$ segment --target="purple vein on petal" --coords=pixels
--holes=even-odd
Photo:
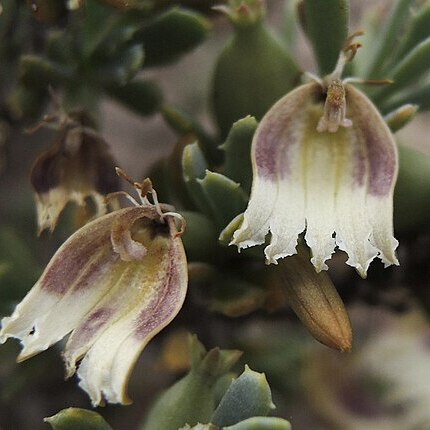
[[[289,160],[289,153],[291,146],[298,143],[298,136],[304,123],[304,117],[307,105],[311,102],[320,89],[319,85],[315,83],[304,85],[289,93],[275,104],[262,120],[257,130],[253,148],[255,170],[254,174],[273,181],[277,181],[280,178],[288,176],[291,168]]]
[[[394,140],[390,131],[379,113],[368,98],[362,93],[350,85],[347,86],[348,100],[348,106],[354,119],[354,130],[358,137],[366,145],[368,164],[369,165],[368,190],[372,195],[379,196],[387,195],[392,191],[397,175],[397,152]]]
[[[181,282],[182,277],[177,262],[178,249],[173,243],[169,251],[169,266],[162,281],[160,283],[160,290],[157,295],[153,296],[153,299],[146,309],[141,312],[138,318],[138,323],[136,327],[136,337],[139,339],[144,339],[158,328],[159,332],[171,319],[176,313],[178,309],[178,303],[180,309],[184,297],[183,286]]]
[[[88,261],[92,259],[97,248],[109,245],[110,237],[110,227],[117,214],[113,212],[102,219],[98,219],[88,224],[73,235],[61,246],[45,270],[40,280],[40,288],[47,292],[62,296],[71,288],[74,286],[82,271],[82,269]]]

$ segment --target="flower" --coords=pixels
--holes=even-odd
[[[361,430],[372,429],[385,430],[426,429],[430,420],[430,387],[428,382],[430,377],[430,328],[425,313],[413,306],[406,312],[399,315],[380,308],[361,306],[351,307],[351,316],[357,332],[358,347],[348,356],[336,356],[320,349],[309,353],[302,375],[309,393],[309,406],[319,415],[324,417],[330,428],[342,428],[350,430]],[[376,323],[379,330],[373,330]]]
[[[103,139],[92,127],[91,121],[84,112],[77,111],[67,115],[63,113],[59,118],[60,124],[59,135],[52,146],[37,158],[32,168],[31,177],[31,182],[36,192],[36,204],[39,234],[46,229],[53,231],[63,210],[68,202],[74,202],[80,206],[86,206],[86,198],[91,197],[95,206],[95,217],[107,213],[103,195],[119,190],[118,179],[114,172],[114,161],[108,151],[108,145]],[[51,120],[58,120],[54,116]]]
[[[393,236],[393,192],[398,170],[397,149],[391,132],[372,102],[359,90],[349,84],[353,79],[340,80],[345,63],[352,59],[359,45],[348,44],[341,53],[335,71],[323,79],[313,78],[313,82],[301,85],[279,100],[263,117],[254,135],[252,146],[253,182],[250,200],[241,226],[234,234],[231,243],[237,245],[239,249],[264,243],[267,233],[271,232],[270,243],[265,249],[266,262],[276,264],[278,259],[295,254],[298,236],[306,230],[305,239],[312,252],[312,262],[318,272],[327,269],[326,261],[330,258],[336,246],[348,254],[347,264],[355,267],[361,276],[365,277],[370,262],[377,256],[384,262],[385,266],[398,263],[395,253],[398,242]]]
[[[17,361],[22,361],[46,349],[71,332],[63,353],[68,378],[75,373],[77,361],[82,359],[77,372],[80,379],[80,385],[89,395],[94,405],[100,404],[104,399],[113,403],[128,403],[125,391],[128,378],[134,364],[146,344],[176,316],[182,306],[187,288],[187,266],[185,254],[176,221],[180,215],[170,211],[172,207],[156,202],[152,205],[145,196],[147,192],[155,193],[147,179],[141,184],[134,184],[141,192],[142,205],[134,201],[137,206],[124,208],[100,217],[78,230],[58,249],[40,278],[10,317],[3,318],[0,339],[3,344],[10,336],[19,339],[23,347]]]

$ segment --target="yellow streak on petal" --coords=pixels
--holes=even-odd
[[[134,239],[141,241],[149,252],[141,262],[121,262],[121,267],[125,264],[127,268],[127,282],[109,293],[97,307],[103,309],[115,307],[116,312],[88,338],[79,338],[85,332],[85,321],[72,335],[66,349],[65,356],[69,369],[73,369],[76,360],[85,355],[78,371],[81,387],[87,391],[95,405],[103,401],[126,403],[130,402],[126,394],[126,385],[134,363],[149,340],[172,320],[181,307],[185,297],[187,277],[185,254],[179,237],[174,239],[167,235],[158,235],[154,237],[149,229],[144,229]],[[149,328],[144,337],[137,336],[136,332],[139,328],[142,316],[148,317]],[[174,278],[174,272],[178,272],[178,279]]]

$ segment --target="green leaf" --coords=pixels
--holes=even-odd
[[[234,123],[230,131],[224,144],[219,147],[225,151],[225,162],[223,172],[226,176],[239,183],[244,190],[249,194],[251,189],[252,179],[251,149],[252,139],[258,124],[254,117],[249,116]]]
[[[45,108],[48,98],[47,88],[36,88],[21,84],[13,88],[13,89],[8,96],[6,102],[12,116],[17,119],[22,119],[22,118],[39,116]]]
[[[276,38],[263,21],[256,24],[244,27],[236,27],[234,36],[222,50],[216,62],[212,88],[212,95],[214,115],[221,133],[221,137],[225,139],[234,122],[251,114],[260,120],[274,103],[292,89],[299,79],[300,71],[287,50]]]
[[[27,86],[43,89],[47,89],[49,85],[57,85],[66,81],[72,76],[72,70],[37,56],[31,55],[25,55],[20,58],[19,71],[20,80]]]
[[[44,419],[44,421],[49,423],[53,430],[112,430],[112,427],[96,412],[78,408],[69,408],[61,411],[55,415]]]
[[[396,1],[385,23],[382,24],[376,38],[373,42],[376,46],[372,51],[372,57],[368,59],[368,67],[365,76],[372,79],[386,78],[384,71],[386,67],[387,61],[389,61],[398,43],[399,36],[402,32],[407,21],[410,16],[409,10],[414,0],[396,0]]]
[[[108,93],[116,99],[132,110],[144,116],[153,114],[157,112],[161,106],[162,98],[161,90],[154,81],[140,79],[136,79],[123,85],[113,85],[107,88]]]
[[[289,422],[283,419],[275,417],[252,417],[236,424],[232,426],[228,426],[223,428],[223,430],[291,430],[291,426]]]
[[[418,110],[418,106],[411,104],[407,104],[400,107],[384,116],[385,121],[393,133],[401,129],[411,121],[415,116]]]
[[[212,423],[219,427],[229,426],[254,416],[265,416],[270,410],[275,408],[271,395],[271,391],[264,374],[253,371],[246,365],[244,372],[235,380],[231,384],[214,413],[210,421]]]
[[[320,75],[323,76],[333,71],[337,62],[340,52],[348,35],[349,21],[349,0],[303,0],[304,4],[304,29],[311,42],[318,65]]]
[[[47,57],[54,62],[69,66],[76,66],[78,59],[79,54],[77,51],[76,45],[73,41],[70,32],[62,31],[58,30],[54,30],[48,34],[47,39]]]
[[[197,208],[215,222],[218,232],[234,217],[245,209],[248,200],[245,192],[241,189],[239,184],[226,177],[221,174],[208,171],[203,153],[196,142],[185,147],[183,152],[182,159],[183,177],[190,196]]]
[[[190,115],[174,106],[166,104],[162,106],[161,112],[165,120],[172,128],[174,130],[182,136],[193,134],[198,139],[200,147],[208,161],[213,165],[217,165],[220,163],[222,154],[213,138],[207,134],[200,124],[193,119]]]
[[[6,38],[10,29],[10,26],[14,24],[16,19],[16,14],[18,13],[19,5],[16,1],[12,0],[2,1],[2,11],[0,23],[0,35],[2,42]]]
[[[146,66],[152,66],[159,65],[171,62],[193,49],[205,40],[211,27],[210,23],[204,16],[194,12],[178,8],[172,8],[154,19],[151,23],[147,24],[135,33],[134,40],[137,42],[143,43],[146,54]]]
[[[191,354],[193,358],[189,373],[164,392],[156,402],[141,430],[177,430],[187,424],[191,426],[195,425],[199,422],[207,424],[215,408],[214,395],[214,387],[216,383],[236,362],[241,355],[239,351],[231,350],[222,350],[215,348],[206,353],[200,342],[194,336]]]
[[[197,212],[181,211],[181,215],[185,218],[187,225],[185,232],[182,237],[182,239],[187,255],[188,261],[207,261],[215,254],[215,250],[217,246],[217,236],[214,224],[209,218]]]
[[[415,46],[430,36],[430,4],[427,3],[422,7],[416,15],[412,16],[411,22],[408,29],[406,33],[402,38],[400,46],[398,50],[394,59],[400,59],[407,55]]]
[[[411,148],[399,144],[399,174],[395,190],[394,199],[394,218],[396,231],[411,231],[418,232],[424,229],[428,231],[430,222],[430,156]]]
[[[214,221],[218,229],[222,228],[229,221],[246,207],[247,198],[245,194],[238,184],[226,177],[220,174],[211,172],[206,169],[206,163],[202,152],[196,142],[185,147],[183,152],[182,161],[184,180],[191,198],[196,206],[205,214]]]
[[[427,74],[430,68],[430,37],[417,45],[406,57],[405,57],[396,66],[387,77],[391,78],[395,82],[391,85],[388,85],[374,92],[373,98],[377,102],[382,101],[394,93],[400,91],[409,85],[414,84]]]
[[[40,275],[41,270],[31,251],[27,237],[19,235],[15,229],[3,225],[0,229],[0,260],[2,288],[0,290],[0,314],[2,315],[10,311],[11,303],[15,302],[23,297],[31,285],[33,285]]]
[[[118,20],[118,15],[114,14],[112,9],[94,0],[86,0],[82,9],[83,19],[83,23],[81,31],[82,43],[82,55],[87,58],[92,55],[103,41],[107,38],[109,34],[117,24]]]
[[[28,42],[34,34],[35,28],[33,20],[27,7],[20,2],[13,0],[4,0],[1,2],[2,12],[0,16],[0,55],[3,61],[12,61],[18,58],[22,51],[28,48]]]
[[[239,184],[221,174],[209,171],[206,171],[204,179],[197,179],[197,183],[201,186],[210,210],[209,216],[213,217],[215,223],[220,231],[236,216],[245,210],[248,200],[245,193]]]
[[[263,306],[266,300],[267,290],[259,285],[253,284],[224,271],[213,283],[213,293],[210,302],[210,310],[218,312],[229,317],[238,317],[243,316],[255,311]]]
[[[98,65],[93,70],[93,74],[92,78],[95,80],[95,84],[110,85],[114,84],[125,85],[129,80],[133,78],[140,69],[144,60],[144,53],[143,48],[139,45],[134,45],[121,51],[119,55],[109,61],[105,61]]]
[[[240,212],[236,217],[232,219],[229,223],[222,231],[219,236],[219,241],[224,245],[228,245],[230,242],[233,236],[234,232],[238,229],[239,229],[243,222],[244,218],[244,214]]]
[[[385,100],[381,100],[381,110],[385,113],[390,112],[404,105],[409,104],[413,104],[418,105],[420,111],[426,111],[430,109],[430,83],[413,89],[407,89]]]
[[[202,212],[206,214],[210,213],[210,208],[200,184],[196,180],[204,177],[207,167],[206,161],[202,152],[197,142],[185,146],[182,155],[182,166],[183,178],[191,198],[197,208]]]
[[[297,38],[299,34],[299,23],[297,18],[298,8],[297,2],[289,1],[284,3],[284,13],[282,31],[282,35],[286,45],[291,47],[296,46]]]

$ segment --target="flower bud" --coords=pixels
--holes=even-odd
[[[309,261],[306,251],[302,250],[298,255],[283,260],[277,269],[277,273],[281,280],[287,301],[298,317],[315,339],[332,348],[345,352],[351,351],[352,345],[352,332],[349,317],[342,301],[335,287],[326,272],[316,273]]]

